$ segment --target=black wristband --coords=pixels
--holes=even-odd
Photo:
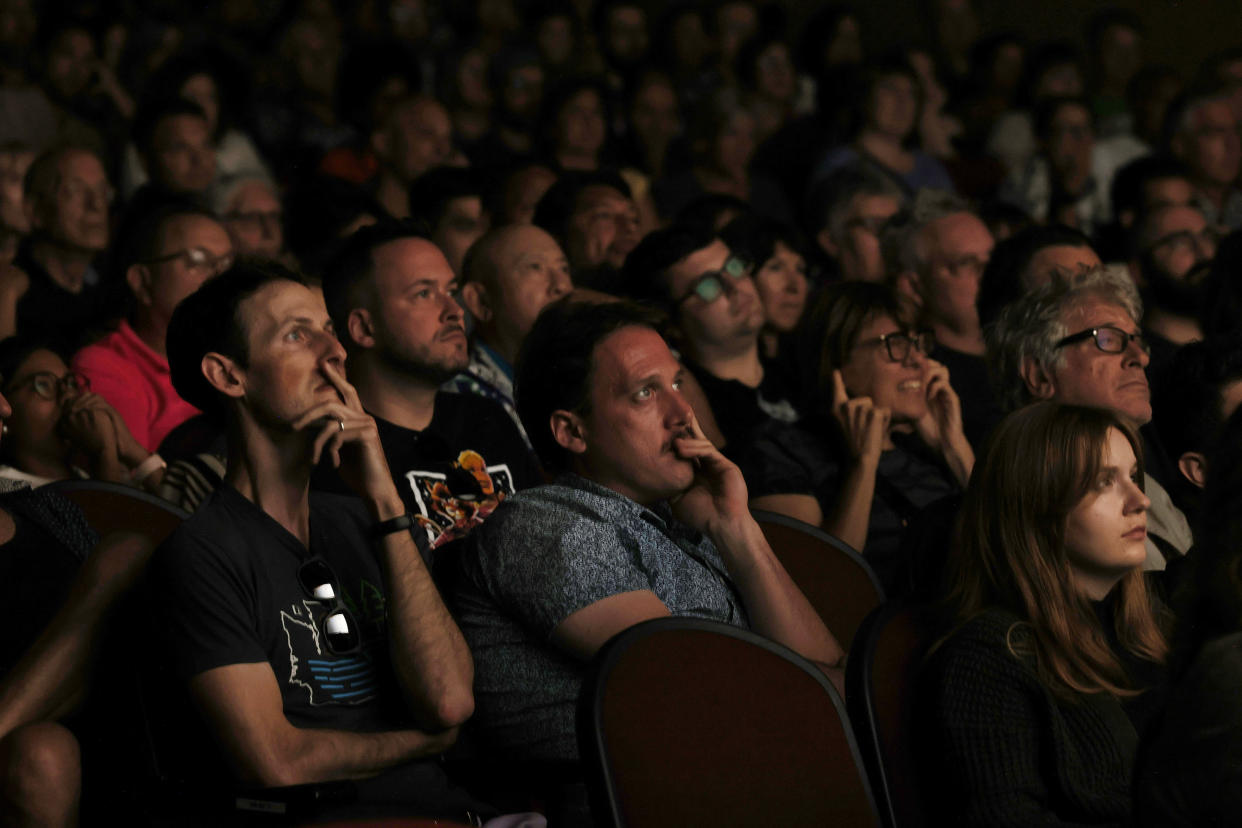
[[[409,529],[417,523],[415,519],[409,512],[378,523],[371,529],[371,536],[373,540],[379,540],[386,536],[396,532]]]

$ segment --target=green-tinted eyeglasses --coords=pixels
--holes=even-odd
[[[730,288],[731,284],[749,275],[751,265],[740,257],[730,256],[720,270],[706,272],[699,276],[686,293],[675,302],[678,306],[696,295],[705,303],[710,303],[721,297]],[[727,281],[724,276],[730,277]]]

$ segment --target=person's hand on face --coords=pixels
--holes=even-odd
[[[947,366],[928,358],[924,386],[926,390],[927,413],[914,423],[916,433],[931,448],[943,456],[960,484],[966,486],[974,461],[974,452],[964,433],[960,399],[950,384]]]
[[[58,431],[71,447],[85,455],[92,466],[102,461],[119,460],[117,431],[109,412],[115,413],[102,397],[95,393],[87,392],[65,400],[58,425]]]
[[[891,419],[891,410],[886,407],[876,407],[870,397],[850,397],[839,368],[832,371],[833,395],[832,412],[842,430],[848,450],[857,462],[873,466],[877,465],[885,444]]]
[[[674,515],[678,520],[696,530],[711,536],[725,523],[749,516],[748,495],[745,481],[738,467],[724,456],[716,446],[706,437],[695,418],[691,417],[688,434],[675,440],[674,448],[679,458],[692,462],[695,467],[694,481],[688,489],[670,503]]]
[[[355,389],[346,379],[342,368],[330,361],[323,361],[322,373],[337,391],[336,398],[315,405],[293,422],[293,429],[315,434],[311,449],[311,463],[316,466],[324,456],[328,456],[346,484],[360,495],[378,500],[396,492],[383,451],[374,418],[365,412]]]

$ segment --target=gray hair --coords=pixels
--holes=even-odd
[[[908,271],[921,272],[924,264],[920,247],[920,237],[923,230],[929,225],[944,218],[964,212],[971,212],[971,207],[967,202],[951,192],[933,189],[920,189],[904,219],[889,223],[881,239],[883,256],[887,272],[892,275]]]
[[[826,228],[830,237],[836,241],[844,237],[854,201],[859,197],[891,197],[901,204],[906,202],[905,193],[890,177],[876,170],[866,162],[853,162],[835,169],[825,178],[812,188],[807,200],[806,211],[808,226],[812,236]]]
[[[1124,266],[1110,265],[1071,272],[1056,272],[1049,283],[1031,290],[1002,309],[994,322],[985,329],[986,351],[993,384],[998,391],[1005,411],[1014,410],[1033,400],[1021,374],[1023,364],[1028,358],[1050,370],[1060,367],[1065,356],[1056,344],[1070,333],[1063,320],[1066,311],[1085,299],[1093,298],[1124,309],[1137,324],[1142,318],[1142,305],[1137,289]]]

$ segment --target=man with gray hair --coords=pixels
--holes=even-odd
[[[1168,461],[1149,425],[1152,414],[1146,371],[1150,351],[1139,328],[1142,311],[1141,300],[1127,272],[1122,267],[1102,267],[1055,274],[1049,283],[1034,289],[1004,308],[987,333],[988,357],[1006,407],[1011,411],[1029,402],[1047,399],[1109,409],[1139,430],[1143,438],[1146,463],[1146,492],[1153,502],[1148,512],[1148,569],[1163,569],[1167,558],[1184,555],[1193,541],[1185,516],[1173,504],[1160,480],[1171,480]]]
[[[1210,90],[1190,94],[1172,104],[1166,117],[1166,130],[1169,140],[1168,148],[1171,155],[1186,164],[1194,192],[1194,203],[1204,214],[1210,224],[1232,229],[1242,226],[1242,193],[1235,184],[1242,161],[1242,147],[1240,143],[1236,118],[1229,95],[1224,90]]]
[[[951,381],[962,402],[965,433],[976,447],[996,419],[994,399],[983,356],[985,345],[975,304],[981,278],[995,244],[988,228],[963,200],[946,191],[926,189],[919,191],[907,216],[890,224],[884,235],[885,259],[896,290],[910,309],[916,325],[933,332],[937,345],[930,357],[948,367]]]
[[[843,280],[882,281],[885,275],[880,239],[881,233],[886,224],[903,206],[904,194],[892,180],[865,164],[855,163],[837,169],[813,188],[807,200],[807,217],[809,233],[814,240],[818,251],[834,263]]]

